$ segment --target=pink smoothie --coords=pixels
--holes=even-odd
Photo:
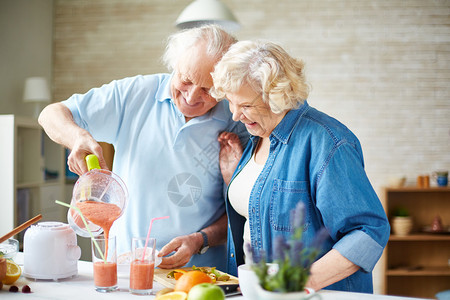
[[[114,204],[102,202],[94,201],[83,201],[76,204],[81,211],[84,216],[91,222],[103,228],[105,235],[105,239],[108,239],[110,229],[114,221],[120,216],[121,212],[121,208]]]
[[[137,290],[148,290],[153,288],[154,266],[154,262],[149,262],[147,261],[141,262],[141,260],[135,260],[131,263],[130,270],[130,289]]]
[[[106,241],[105,249],[105,253],[108,253],[108,241],[110,228],[112,227],[114,221],[120,216],[121,212],[121,208],[114,204],[102,202],[94,201],[83,201],[76,204],[84,216],[91,222],[103,228]]]
[[[117,285],[117,265],[116,263],[106,262],[95,262],[94,265],[94,282],[95,286],[100,287],[109,287]]]

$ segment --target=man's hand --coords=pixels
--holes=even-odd
[[[100,166],[103,169],[108,169],[107,165],[103,156],[103,152],[101,146],[94,140],[90,134],[86,131],[78,136],[75,140],[73,147],[70,154],[68,158],[68,162],[69,170],[81,176],[88,171],[87,166],[85,161],[85,157],[90,154],[94,154],[98,157]]]
[[[182,236],[177,237],[173,239],[160,250],[158,256],[162,257],[162,262],[158,267],[166,269],[176,268],[181,267],[188,263],[192,256],[197,253],[200,248],[203,244],[203,236],[199,233],[193,233],[193,234]],[[163,257],[173,252],[175,252],[174,254],[168,257]]]
[[[161,249],[157,256],[162,257],[162,263],[158,266],[161,268],[177,268],[183,266],[188,263],[192,256],[198,253],[203,244],[203,234],[196,232],[188,235],[180,236],[173,239]],[[227,216],[224,211],[223,215],[212,224],[207,227],[201,229],[208,237],[208,243],[210,247],[222,245],[226,242],[227,236]],[[163,257],[170,254],[176,252],[172,255],[167,257]]]
[[[49,105],[43,109],[38,119],[39,123],[44,129],[48,136],[55,142],[62,145],[71,150],[71,153],[68,158],[68,162],[69,170],[81,176],[83,174],[87,172],[87,166],[84,158],[89,154],[94,154],[98,157],[100,166],[103,169],[108,169],[107,165],[103,156],[103,152],[101,146],[94,139],[89,132],[79,126],[74,122],[72,114],[66,106],[60,102]]]
[[[235,133],[227,132],[223,132],[219,135],[218,140],[220,145],[219,162],[221,172],[225,183],[228,185],[230,182],[233,174],[243,153],[242,145],[240,143],[239,137]]]

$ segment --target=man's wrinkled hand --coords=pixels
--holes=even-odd
[[[68,164],[69,170],[81,176],[88,171],[87,166],[85,161],[85,157],[90,154],[94,154],[98,157],[100,166],[103,169],[108,169],[107,165],[103,156],[103,151],[100,145],[94,140],[90,134],[79,136],[76,140],[70,154],[68,158]]]
[[[203,243],[199,244],[199,240],[194,234],[189,235],[180,236],[173,239],[160,250],[158,256],[162,257],[162,263],[157,267],[161,268],[168,269],[181,267],[188,263],[192,256],[197,253],[202,244]],[[170,254],[174,251],[174,254],[170,256],[164,257]]]

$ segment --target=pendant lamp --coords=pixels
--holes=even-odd
[[[219,0],[195,0],[183,10],[176,21],[176,26],[181,29],[185,29],[197,27],[207,24],[217,24],[230,32],[237,31],[240,27],[240,25],[233,13],[226,5]]]

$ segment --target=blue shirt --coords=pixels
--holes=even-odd
[[[305,203],[305,228],[302,238],[307,246],[321,228],[325,226],[330,236],[323,246],[322,255],[334,248],[345,257],[360,267],[360,270],[347,278],[329,286],[329,289],[360,292],[372,292],[373,288],[371,272],[380,257],[389,237],[390,227],[383,208],[365,173],[361,146],[355,135],[340,122],[311,107],[306,102],[298,109],[289,111],[270,135],[270,152],[264,167],[256,181],[251,192],[249,204],[249,221],[252,249],[264,250],[270,256],[273,249],[272,245],[277,235],[290,236],[290,212],[300,200]],[[229,216],[228,249],[228,272],[235,275],[237,266],[243,263],[243,227],[245,219],[237,213],[227,200],[227,211]],[[252,137],[245,150],[232,179],[236,176],[250,159],[259,138]]]
[[[114,162],[112,171],[123,179],[128,188],[129,198],[124,214],[112,225],[111,234],[117,236],[118,255],[131,249],[131,237],[146,237],[150,221],[154,217],[171,216],[153,223],[151,236],[156,238],[158,250],[175,237],[193,233],[214,223],[226,211],[223,196],[223,182],[218,163],[219,144],[216,139],[221,131],[231,131],[248,136],[244,126],[238,122],[234,123],[226,101],[222,101],[206,114],[192,119],[188,123],[171,98],[170,83],[172,76],[168,74],[137,76],[114,81],[99,88],[95,88],[82,95],[76,94],[63,102],[70,110],[76,123],[91,133],[94,139],[113,144],[115,151]],[[210,248],[204,255],[194,255],[188,265],[213,266],[225,270],[226,249],[223,245]]]

